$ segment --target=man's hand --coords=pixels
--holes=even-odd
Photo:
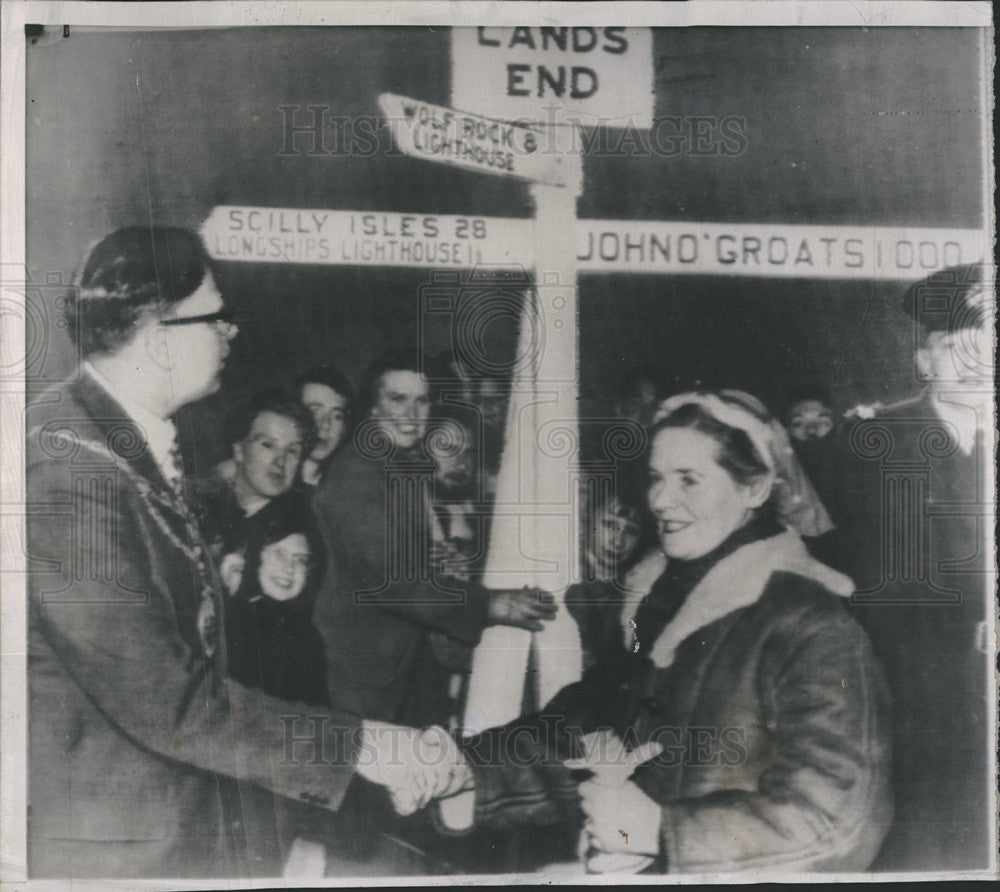
[[[488,619],[489,624],[514,626],[534,632],[542,631],[544,621],[552,620],[556,617],[557,606],[553,595],[540,589],[526,588],[518,590],[494,590],[490,592]]]
[[[362,741],[356,762],[356,769],[363,778],[387,788],[395,810],[402,815],[409,815],[423,807],[433,799],[454,794],[468,788],[471,781],[471,770],[454,742],[444,729],[436,726],[421,730],[366,719],[362,724]]]
[[[430,726],[423,731],[418,741],[418,749],[420,762],[433,771],[431,799],[446,798],[472,788],[473,777],[471,768],[452,737],[445,729],[439,726]]]

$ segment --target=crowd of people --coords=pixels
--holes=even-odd
[[[114,505],[98,500],[83,512],[107,520],[120,576],[92,574],[56,596],[45,572],[32,576],[31,835],[34,875],[231,875],[235,835],[254,873],[280,871],[301,839],[332,852],[330,814],[358,807],[360,826],[381,829],[391,803],[403,814],[475,791],[473,830],[502,833],[529,826],[573,827],[590,870],[672,871],[930,869],[986,864],[986,656],[977,642],[986,622],[986,562],[975,545],[987,519],[971,510],[984,479],[983,430],[993,421],[989,377],[992,285],[982,265],[947,271],[933,281],[952,298],[953,312],[927,319],[916,358],[926,384],[919,401],[902,406],[898,428],[891,408],[845,412],[821,389],[795,391],[781,413],[742,390],[696,388],[643,368],[623,380],[608,424],[630,423],[647,444],[639,460],[603,453],[615,470],[612,486],[584,486],[580,528],[581,580],[564,595],[582,642],[584,678],[509,726],[463,737],[461,711],[474,648],[488,625],[539,631],[557,614],[556,597],[539,589],[491,589],[482,585],[506,414],[506,383],[493,375],[477,376],[454,359],[394,350],[377,357],[357,387],[332,364],[304,371],[287,387],[250,395],[228,419],[229,457],[201,478],[183,474],[170,415],[216,389],[230,340],[237,335],[200,242],[186,230],[134,228],[113,232],[89,253],[68,306],[84,357],[80,379],[59,403],[42,400],[29,418],[29,494],[43,501],[80,492],[53,437],[64,437],[118,474]],[[287,743],[324,740],[318,722],[356,731],[373,752],[379,730],[413,729],[412,746],[431,747],[425,728],[449,730],[437,743],[448,769],[357,758],[288,764]],[[888,426],[894,448],[920,441],[924,493],[947,506],[925,538],[910,544],[899,518],[928,506],[886,483],[886,452],[874,442]],[[31,555],[78,565],[65,533],[29,516]],[[222,776],[221,836],[183,824],[212,821],[210,778]],[[248,826],[251,821],[272,829],[266,859]],[[131,451],[118,450],[111,429],[132,424]],[[389,788],[389,800],[355,794],[360,784]],[[308,718],[314,730],[288,730],[280,716]]]

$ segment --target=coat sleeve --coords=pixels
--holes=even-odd
[[[862,629],[839,610],[837,615],[805,616],[787,630],[772,671],[763,671],[759,694],[775,746],[754,790],[720,790],[704,796],[671,801],[662,808],[662,835],[670,872],[724,872],[772,868],[784,870],[865,870],[876,855],[891,821],[886,688],[881,672]],[[641,768],[635,777],[641,788]]]
[[[472,770],[475,795],[474,826],[491,830],[505,830],[528,825],[548,825],[579,820],[577,783],[562,763],[565,759],[581,755],[580,729],[573,724],[572,712],[563,713],[561,707],[571,708],[588,697],[581,682],[563,689],[544,712],[524,716],[505,726],[488,730],[460,744],[463,753]]]
[[[487,621],[489,594],[480,585],[448,583],[447,587],[435,583],[421,562],[430,557],[423,554],[414,529],[407,528],[390,536],[391,521],[386,505],[385,481],[359,474],[350,479],[345,475],[333,476],[324,483],[314,496],[313,507],[329,554],[334,556],[324,588],[335,578],[339,584],[353,587],[352,595],[374,609],[406,618],[470,646],[477,645]],[[400,566],[407,556],[400,552],[404,541],[417,546],[406,566]]]
[[[179,632],[174,602],[165,580],[166,568],[187,560],[156,530],[132,492],[69,487],[65,468],[51,461],[29,467],[27,525],[31,561],[38,562],[29,580],[31,622],[40,652],[31,655],[40,671],[64,671],[110,725],[137,747],[171,762],[253,783],[289,798],[302,798],[336,810],[351,779],[361,722],[353,716],[278,700],[231,681],[212,686],[207,661],[183,640]]]

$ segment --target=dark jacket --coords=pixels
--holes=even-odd
[[[662,756],[638,769],[632,780],[662,807],[661,834],[663,865],[671,872],[863,870],[872,862],[892,819],[889,785],[888,699],[882,674],[866,635],[842,607],[846,578],[805,558],[803,545],[790,533],[742,548],[720,561],[698,586],[655,642],[642,642],[636,655],[631,643],[620,658],[592,668],[581,682],[564,689],[533,722],[541,734],[512,733],[517,725],[489,732],[469,746],[475,777],[477,819],[481,825],[509,826],[521,823],[571,820],[574,809],[571,780],[559,760],[578,753],[581,735],[609,726],[631,747],[654,740],[665,746]],[[542,739],[543,766],[509,754]]]
[[[365,717],[420,726],[444,720],[447,709],[447,675],[433,657],[427,636],[437,630],[470,647],[478,642],[487,617],[487,594],[475,584],[446,583],[432,571],[428,495],[432,471],[430,463],[408,463],[377,455],[361,455],[356,440],[335,455],[312,500],[331,561],[318,595],[315,618],[326,644],[331,703]]]
[[[850,535],[858,590],[852,608],[872,640],[889,678],[894,704],[894,780],[897,796],[897,820],[875,867],[887,870],[971,869],[988,867],[991,847],[988,831],[987,752],[997,741],[989,732],[987,687],[986,621],[992,622],[993,591],[986,564],[986,525],[994,508],[985,486],[988,458],[981,446],[964,455],[949,424],[940,419],[926,396],[917,403],[856,424],[850,438],[861,469],[854,481],[856,511],[844,528]]]
[[[29,869],[31,876],[98,877],[236,876],[259,867],[233,864],[224,831],[217,779],[226,775],[293,798],[305,798],[336,810],[352,777],[352,748],[343,737],[356,735],[358,720],[341,713],[323,715],[323,752],[318,759],[287,759],[286,717],[324,712],[264,696],[225,679],[225,644],[219,634],[222,606],[205,550],[185,504],[173,495],[148,450],[140,430],[102,388],[85,375],[80,381],[49,390],[27,413],[27,515],[29,566]],[[312,727],[293,729],[311,737]]]
[[[323,641],[312,620],[316,590],[324,569],[323,544],[316,528],[310,505],[301,491],[294,489],[270,502],[242,523],[242,542],[236,543],[243,552],[245,562],[240,586],[226,601],[225,626],[228,649],[229,675],[247,686],[258,688],[275,697],[313,705],[329,704]],[[277,601],[262,592],[259,577],[262,551],[267,544],[292,532],[301,532],[309,543],[310,564],[301,593],[289,600]]]

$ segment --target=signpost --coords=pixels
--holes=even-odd
[[[569,128],[557,128],[550,139],[538,128],[502,122],[385,93],[378,101],[389,118],[399,148],[409,156],[529,181],[535,212],[531,236],[537,281],[545,283],[546,306],[541,307],[538,289],[525,295],[521,323],[522,342],[539,318],[545,322],[544,347],[534,355],[526,348],[517,355],[527,357],[514,378],[483,585],[492,588],[538,587],[554,592],[559,606],[556,618],[534,637],[538,668],[538,700],[546,700],[565,684],[579,679],[583,666],[579,633],[561,598],[579,575],[579,542],[572,490],[578,480],[576,345],[576,202],[582,190],[582,166]],[[533,638],[528,631],[498,626],[486,629],[474,654],[463,729],[470,734],[514,719],[519,714]],[[539,444],[539,432],[556,424],[568,432],[569,452],[548,452]],[[530,505],[533,513],[503,510],[503,505]]]
[[[679,221],[580,220],[575,220],[577,274],[708,275],[773,278],[916,280],[944,267],[977,261],[985,256],[989,244],[982,231],[970,229],[707,223]],[[536,266],[535,220],[529,219],[375,211],[270,208],[245,206],[217,206],[203,225],[202,235],[212,258],[223,261],[448,269]]]

